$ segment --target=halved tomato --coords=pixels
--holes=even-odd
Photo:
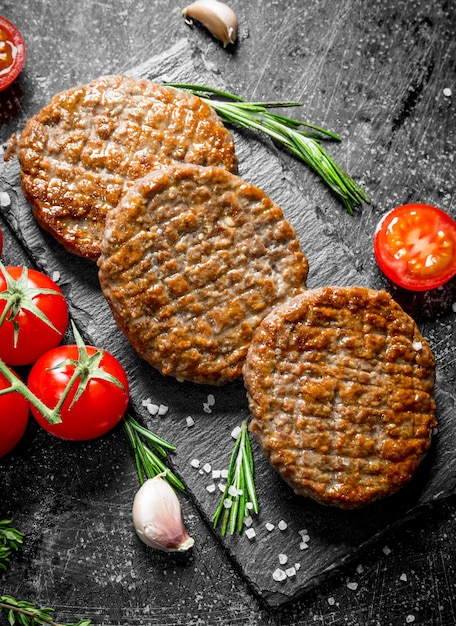
[[[17,77],[22,70],[25,60],[26,53],[24,40],[18,29],[8,20],[0,15],[0,90],[6,89]]]
[[[416,203],[396,207],[382,218],[377,227],[374,238],[374,251],[376,260],[380,268],[389,279],[400,287],[413,291],[424,291],[434,289],[446,283],[456,274],[456,222],[444,211],[431,205]]]

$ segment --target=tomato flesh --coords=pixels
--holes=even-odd
[[[16,392],[0,395],[0,457],[4,456],[14,449],[19,442],[24,434],[28,421],[28,416],[29,410],[28,403],[23,396]],[[10,383],[3,374],[0,373],[0,389],[5,389],[10,387]]]
[[[374,238],[374,252],[379,267],[388,278],[401,287],[414,291],[424,291],[436,288],[448,282],[456,273],[456,222],[445,212],[433,206],[416,203],[397,207],[384,216],[377,227]]]
[[[55,328],[52,328],[26,308],[22,308],[15,317],[13,321],[8,321],[8,315],[0,326],[0,357],[6,364],[15,366],[31,364],[46,351],[56,346],[60,343],[67,328],[69,316],[68,307],[63,293],[60,288],[51,278],[36,270],[28,268],[27,287],[39,289],[53,289],[57,294],[37,294],[33,299],[34,304],[42,311]],[[18,280],[22,274],[24,268],[17,266],[7,266],[6,270],[14,280]],[[0,270],[0,292],[4,292],[7,287],[5,276]],[[6,304],[5,300],[0,299],[0,316],[4,311]],[[14,334],[14,323],[18,324],[19,329],[16,341]]]
[[[100,362],[100,368],[112,375],[121,383],[122,388],[109,381],[97,378],[91,378],[85,390],[76,402],[71,406],[77,387],[76,382],[63,404],[60,414],[62,421],[58,424],[51,424],[35,407],[31,406],[32,413],[37,422],[47,431],[60,438],[77,441],[82,441],[97,438],[111,430],[122,418],[128,405],[129,397],[129,388],[126,374],[122,366],[110,353],[103,351],[103,357]],[[47,352],[39,358],[30,370],[27,384],[30,390],[51,409],[56,406],[75,370],[75,365],[63,362],[69,360],[78,361],[78,347],[74,345],[62,345]],[[96,352],[96,348],[87,345],[87,352],[90,356]]]
[[[25,60],[25,44],[21,34],[15,26],[4,17],[0,16],[0,90],[6,89],[17,77],[22,70]]]

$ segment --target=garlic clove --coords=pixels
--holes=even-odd
[[[174,489],[159,475],[153,478],[146,480],[137,492],[134,498],[132,511],[133,523],[138,537],[147,545],[155,549],[165,551],[186,551],[194,545],[194,539],[189,536],[183,524],[182,513],[180,503]]]
[[[237,36],[238,26],[238,21],[236,15],[232,9],[224,3],[217,0],[197,0],[182,10],[182,13],[185,19],[190,21],[194,19],[200,22],[204,26],[218,39],[223,43],[224,47],[235,42]]]

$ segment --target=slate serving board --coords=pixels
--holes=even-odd
[[[253,518],[254,540],[243,534],[221,538],[218,531],[214,532],[256,594],[271,606],[281,605],[311,589],[333,570],[354,557],[367,544],[378,539],[391,526],[404,521],[438,500],[455,493],[456,431],[454,416],[454,392],[438,374],[436,394],[439,426],[430,453],[410,485],[395,496],[357,512],[345,512],[319,506],[311,501],[296,497],[274,472],[252,439],[260,514]],[[171,465],[184,482],[199,511],[209,524],[221,494],[217,487],[214,495],[206,487],[219,483],[206,471],[193,468],[190,461],[198,459],[202,468],[207,462],[214,469],[226,469],[234,441],[229,434],[249,413],[242,381],[220,388],[182,383],[162,376],[138,357],[113,322],[109,308],[100,291],[95,264],[69,254],[35,223],[20,186],[18,161],[0,162],[0,190],[9,193],[12,205],[2,208],[2,214],[38,267],[50,275],[58,271],[58,281],[69,301],[71,314],[87,342],[107,349],[120,359],[129,374],[133,411],[153,430],[178,446]],[[310,267],[308,286],[339,285],[363,285],[380,288],[386,285],[369,262],[357,270],[348,250],[337,238],[337,227],[329,228],[320,216],[318,199],[329,193],[316,179],[309,177],[310,185],[304,189],[274,144],[252,134],[233,129],[242,177],[265,190],[283,209],[286,216],[296,229]],[[206,66],[188,42],[182,40],[164,53],[130,70],[129,75],[149,78],[157,81],[196,82],[224,88],[223,82],[211,68]],[[163,417],[152,417],[142,404],[147,399],[168,409]],[[445,324],[426,324],[433,343],[439,344]],[[297,572],[281,582],[274,580],[272,573],[278,566],[285,570],[294,566]],[[287,564],[280,564],[279,554],[287,556]],[[194,426],[187,427],[187,416],[194,418]],[[274,530],[267,531],[266,522],[274,523]],[[442,355],[446,366],[451,350]],[[214,396],[214,405],[207,404],[210,393]],[[286,522],[286,529],[278,528],[281,521]]]

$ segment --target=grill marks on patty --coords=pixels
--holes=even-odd
[[[282,210],[259,189],[221,168],[180,165],[153,172],[137,182],[108,214],[99,267],[100,283],[118,325],[141,356],[160,371],[182,380],[219,385],[240,377],[245,356],[255,328],[273,306],[304,289],[308,266],[293,229],[283,216]]]
[[[106,212],[118,203],[129,185],[152,169],[175,162],[185,162],[223,167],[232,172],[237,172],[237,160],[232,136],[212,109],[196,96],[145,80],[122,76],[107,76],[58,94],[26,124],[19,141],[17,152],[21,166],[21,177],[24,194],[32,206],[36,220],[71,252],[90,259],[95,259],[99,256]]]
[[[244,378],[252,414],[251,429],[268,459],[298,495],[308,496],[322,503],[347,508],[358,507],[395,492],[408,482],[429,447],[432,429],[435,425],[434,382],[434,359],[431,351],[414,322],[387,294],[361,287],[327,287],[305,292],[275,309],[260,325],[251,344],[244,369]]]

